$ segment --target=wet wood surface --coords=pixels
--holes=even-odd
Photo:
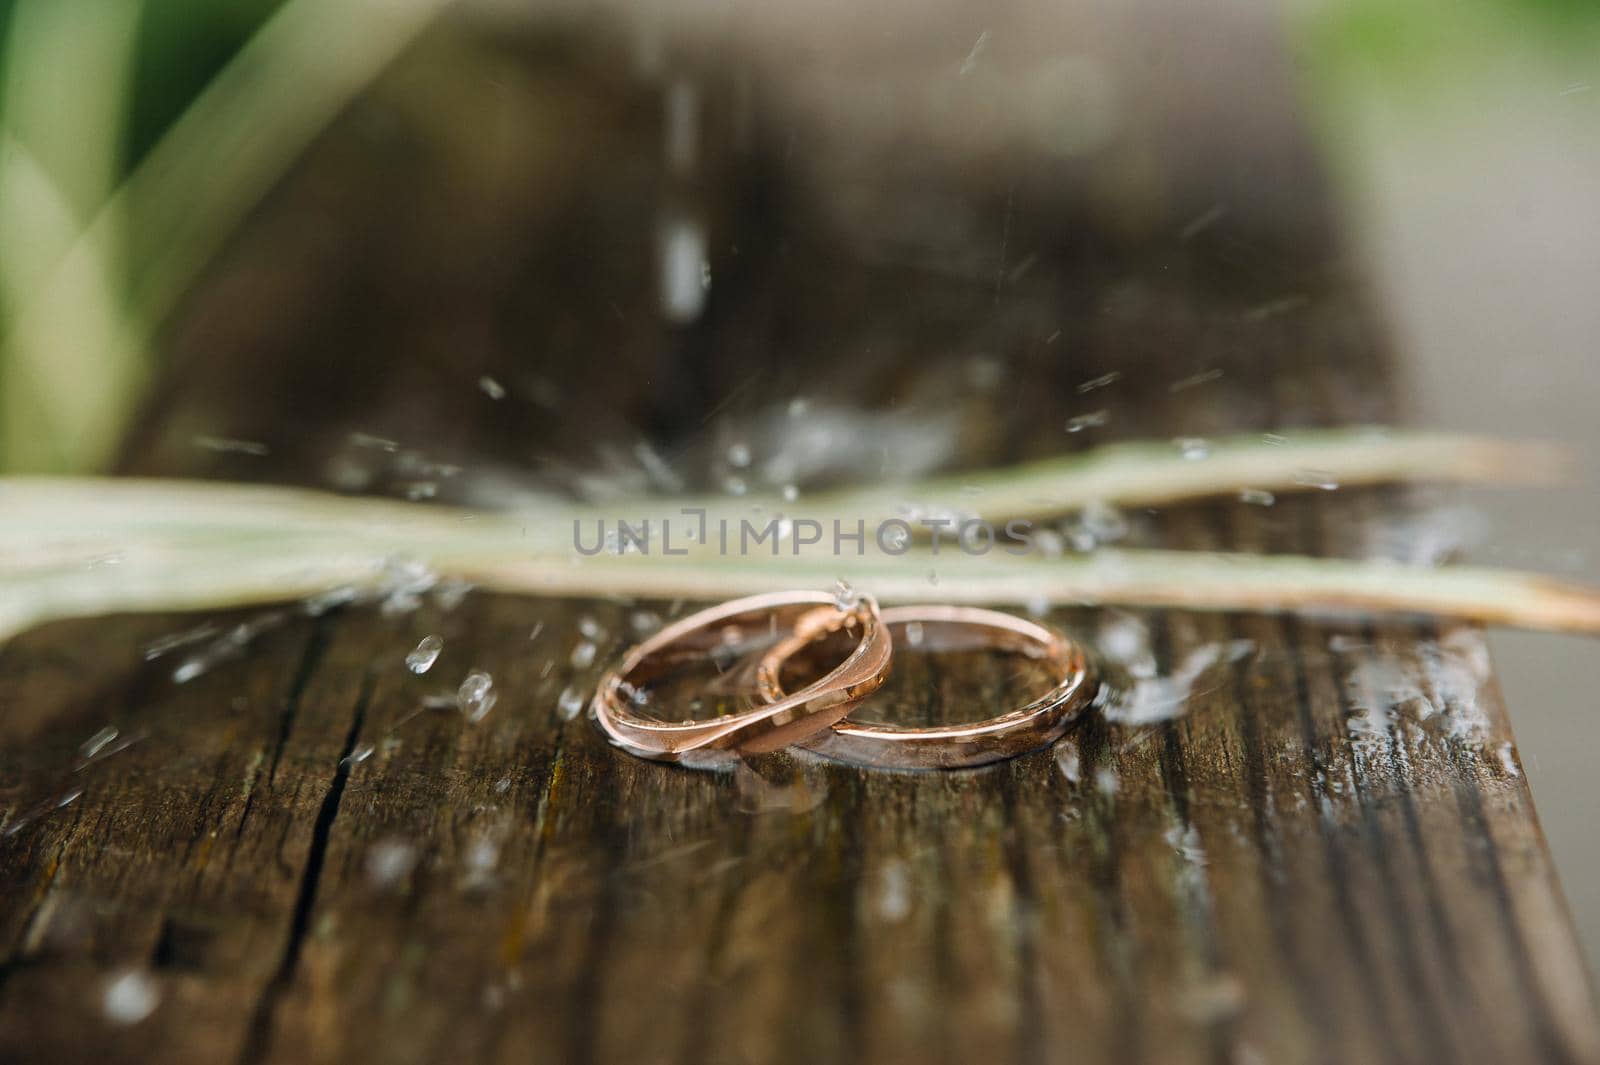
[[[1600,1061],[1594,1000],[1478,631],[1434,625],[1051,606],[1050,621],[1137,670],[1146,651],[1161,677],[1184,676],[1142,725],[1093,716],[1054,748],[975,772],[889,773],[779,759],[720,773],[642,762],[610,747],[571,703],[633,639],[641,619],[695,606],[472,595],[392,615],[370,606],[273,619],[240,654],[177,684],[183,651],[146,659],[151,643],[208,619],[149,615],[51,625],[0,649],[0,1051],[5,1062],[1037,1062]],[[1383,337],[1326,229],[1282,231],[1175,195],[1138,225],[1074,229],[1101,209],[1088,194],[1064,213],[1016,185],[986,204],[1009,281],[914,278],[876,260],[847,270],[801,239],[754,258],[745,290],[663,353],[663,331],[598,301],[592,329],[609,338],[614,416],[663,425],[653,374],[676,379],[696,422],[808,379],[807,395],[879,409],[920,400],[894,383],[914,373],[959,394],[959,464],[987,466],[1104,439],[1382,420],[1398,415]],[[571,334],[571,308],[504,309],[505,294],[548,282],[549,265],[506,279],[484,258],[473,286],[440,287],[423,308],[392,299],[355,334],[339,326],[396,284],[388,253],[413,186],[341,220],[339,253],[310,259],[272,218],[346,186],[293,181],[173,332],[180,367],[129,453],[129,470],[311,480],[312,444],[253,460],[180,447],[197,430],[332,440],[355,428],[431,441],[416,399],[460,353],[395,352],[427,314],[458,326],[507,314],[552,342],[539,372],[579,397],[599,371]],[[1416,501],[1400,493],[1318,491],[1263,506],[1234,501],[1130,515],[1132,543],[1361,555],[1402,554]],[[892,692],[912,712],[1001,710],[1002,677],[949,669]],[[288,260],[317,307],[293,303],[254,332],[234,316],[241,276],[281,296]],[[499,702],[480,723],[423,704],[476,667],[492,674]],[[924,342],[914,365],[863,342],[862,309],[877,301]],[[495,411],[493,446],[509,454],[554,429]],[[405,654],[427,634],[443,636],[444,654],[425,677],[406,669]],[[473,381],[525,353],[513,345],[455,373],[474,403]],[[1106,406],[1105,428],[1066,435],[1065,420]],[[1292,151],[1285,171],[1231,177],[1248,185],[1306,172]],[[734,357],[757,340],[777,353],[757,368]],[[387,358],[399,367],[364,394],[360,376]],[[1104,401],[1079,386],[1117,371]],[[402,229],[418,242],[465,237]],[[445,396],[437,419],[462,433]]]

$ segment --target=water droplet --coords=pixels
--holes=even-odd
[[[707,259],[707,239],[704,227],[697,222],[682,218],[671,218],[663,224],[660,237],[658,266],[661,310],[665,317],[676,324],[685,325],[696,320],[703,311],[710,280],[710,268]]]
[[[1325,491],[1335,491],[1341,486],[1332,473],[1325,470],[1308,468],[1296,471],[1293,475],[1293,479],[1296,484]]]
[[[143,657],[147,661],[160,657],[178,648],[213,637],[219,632],[218,626],[209,622],[191,629],[159,638],[144,646]]]
[[[197,678],[223,662],[239,657],[252,641],[260,634],[281,624],[288,615],[282,611],[269,611],[233,626],[193,654],[173,671],[174,683],[184,684]]]
[[[478,387],[490,398],[497,401],[503,399],[507,393],[503,385],[493,378],[486,375],[478,378]]]
[[[1090,551],[1103,544],[1116,543],[1129,533],[1129,524],[1121,512],[1111,505],[1101,502],[1091,502],[1084,507],[1073,524],[1067,529],[1067,535],[1074,548],[1081,552]]]
[[[269,448],[264,444],[252,441],[200,435],[193,438],[194,445],[206,450],[222,453],[240,454],[254,456],[265,456],[269,454]]]
[[[500,847],[496,841],[486,837],[475,840],[467,850],[464,856],[465,875],[463,879],[463,886],[469,888],[483,888],[492,882],[494,872],[500,859]]]
[[[746,494],[747,490],[747,484],[743,478],[735,475],[730,475],[723,480],[723,488],[726,493],[733,496],[742,496]]]
[[[606,636],[606,630],[596,619],[588,615],[583,615],[578,622],[578,628],[583,637],[592,641],[602,641]]]
[[[1285,445],[1289,442],[1287,436],[1281,434],[1268,432],[1263,434],[1261,438],[1263,443],[1270,446],[1281,446]]]
[[[309,617],[320,617],[333,610],[357,601],[361,596],[359,589],[349,585],[336,587],[307,597],[300,602],[300,610]]]
[[[797,486],[793,484],[787,484],[782,487],[782,497],[786,502],[795,502],[799,497],[800,492]]]
[[[474,586],[468,581],[457,579],[442,580],[433,590],[431,597],[434,603],[446,612],[454,611],[463,602]]]
[[[803,397],[795,397],[788,402],[787,407],[787,413],[790,418],[798,418],[804,416],[810,409],[810,401]]]
[[[924,641],[925,636],[923,622],[912,621],[905,624],[904,629],[907,645],[911,647],[920,647]]]
[[[415,502],[433,498],[437,495],[437,483],[429,481],[415,481],[404,485],[403,490],[404,497],[409,501]]]
[[[911,878],[904,862],[896,859],[885,863],[879,872],[877,889],[874,900],[874,908],[878,917],[885,922],[898,923],[909,916],[912,908]]]
[[[1182,458],[1186,460],[1195,461],[1207,458],[1210,453],[1210,444],[1206,439],[1198,437],[1178,437],[1173,439],[1172,443],[1179,451]]]
[[[588,640],[584,640],[575,645],[571,653],[569,660],[571,666],[576,669],[587,669],[595,660],[597,652],[596,644]]]
[[[1515,778],[1521,776],[1521,770],[1516,760],[1514,748],[1511,742],[1507,741],[1501,743],[1497,749],[1497,756],[1503,770],[1510,776]]]
[[[645,636],[653,633],[660,629],[663,623],[661,616],[653,611],[643,610],[632,612],[629,619],[630,627],[636,635]]]
[[[1271,491],[1250,488],[1240,489],[1238,499],[1243,503],[1260,506],[1271,506],[1275,504],[1275,495]]]
[[[354,747],[349,755],[342,759],[340,763],[341,767],[348,770],[370,758],[374,752],[375,748],[371,743],[362,743]]]
[[[1120,780],[1115,770],[1108,767],[1097,769],[1095,776],[1095,786],[1100,793],[1108,798],[1114,796],[1120,791]]]
[[[492,710],[498,698],[498,694],[493,691],[493,681],[491,675],[482,671],[473,671],[466,676],[458,689],[456,700],[458,708],[470,723],[478,723]]]
[[[98,731],[82,744],[80,748],[80,755],[82,759],[87,760],[93,759],[97,754],[118,737],[119,731],[115,725],[107,725]]]
[[[1058,769],[1062,775],[1070,784],[1075,785],[1079,784],[1081,780],[1081,763],[1079,751],[1075,745],[1069,740],[1063,742],[1059,745],[1054,757]]]
[[[349,436],[350,443],[357,447],[383,451],[392,453],[398,451],[400,445],[397,441],[361,432],[352,432]]]
[[[445,644],[439,635],[429,635],[424,637],[406,657],[405,662],[410,671],[418,675],[428,673],[439,657]]]
[[[1218,380],[1223,377],[1224,371],[1219,368],[1213,368],[1173,382],[1169,387],[1169,392],[1176,393]]]
[[[414,847],[405,840],[390,839],[377,842],[368,852],[365,864],[369,880],[376,886],[382,888],[392,888],[409,875],[417,863],[417,855]]]
[[[1068,433],[1078,433],[1088,429],[1103,426],[1109,422],[1110,416],[1109,411],[1103,409],[1072,417],[1066,424],[1065,428]]]
[[[1065,553],[1066,543],[1062,535],[1054,530],[1046,528],[1034,530],[1030,538],[1031,546],[1045,558],[1060,558]]]
[[[1077,385],[1077,393],[1086,394],[1106,387],[1118,381],[1122,375],[1119,371],[1112,371]]]
[[[153,979],[143,971],[129,969],[111,978],[106,985],[103,998],[103,1010],[108,1020],[120,1025],[133,1025],[145,1020],[159,1005],[161,997],[160,989]]]
[[[832,590],[834,604],[840,611],[849,611],[854,609],[860,601],[860,593],[846,580],[841,578],[836,580]]]
[[[401,558],[393,558],[386,561],[381,583],[377,593],[380,599],[380,612],[387,617],[413,612],[421,606],[421,597],[437,584],[438,577],[419,561]]]
[[[634,446],[634,454],[655,487],[669,494],[681,492],[684,487],[683,480],[667,461],[663,459],[648,441],[641,440]]]
[[[726,456],[728,463],[735,468],[746,468],[751,464],[752,458],[751,450],[747,444],[742,442],[736,442],[729,447]]]
[[[573,684],[566,687],[559,695],[557,707],[559,717],[564,721],[569,721],[575,719],[583,709],[585,701],[585,693],[583,688],[577,684]]]

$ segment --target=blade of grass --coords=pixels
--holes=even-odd
[[[144,5],[137,0],[108,5],[87,0],[22,0],[12,8],[4,66],[6,73],[0,129],[0,303],[7,325],[0,351],[0,461],[8,468],[73,468],[75,454],[104,453],[114,441],[116,423],[101,414],[125,404],[125,389],[137,378],[141,352],[125,345],[118,280],[110,274],[111,255],[123,234],[118,216],[106,218],[102,251],[53,296],[65,313],[38,314],[31,308],[51,291],[51,282],[88,218],[111,193],[119,165],[138,26]]]
[[[1207,611],[1249,611],[1321,614],[1371,613],[1433,615],[1532,629],[1600,633],[1600,591],[1525,573],[1469,567],[1426,569],[1387,562],[1146,550],[1111,550],[1062,558],[934,555],[923,547],[901,556],[837,557],[811,554],[750,558],[632,556],[583,558],[509,552],[500,530],[469,529],[450,542],[365,541],[348,537],[280,536],[267,529],[245,542],[208,542],[165,533],[144,537],[113,557],[62,561],[4,574],[6,593],[0,605],[0,640],[47,621],[120,612],[214,609],[288,601],[344,586],[371,592],[381,589],[397,557],[423,564],[438,577],[464,579],[489,590],[545,596],[573,595],[717,599],[787,587],[827,587],[840,578],[889,602],[1152,606]]]
[[[1204,458],[1190,458],[1171,443],[1145,441],[1111,444],[1078,453],[1010,467],[1002,472],[946,476],[896,489],[857,489],[812,498],[807,506],[841,514],[888,517],[897,512],[955,509],[996,523],[1013,518],[1040,518],[1072,512],[1098,502],[1134,508],[1255,489],[1281,493],[1405,481],[1453,483],[1547,481],[1561,477],[1568,459],[1559,448],[1446,433],[1405,432],[1373,427],[1226,436],[1207,442]],[[894,499],[893,511],[883,509],[886,496]]]
[[[872,523],[908,513],[960,511],[999,524],[1012,517],[1049,517],[1096,503],[1148,506],[1234,493],[1245,487],[1280,492],[1315,490],[1324,477],[1349,486],[1409,481],[1476,482],[1550,479],[1565,465],[1565,455],[1554,447],[1451,434],[1344,429],[1293,432],[1284,443],[1265,443],[1255,434],[1217,439],[1207,460],[1193,461],[1161,442],[1115,444],[1031,464],[893,486],[815,494],[793,503],[758,497],[652,498],[592,507],[552,499],[496,515],[381,500],[352,500],[316,491],[204,482],[33,478],[0,479],[0,509],[12,519],[0,526],[0,545],[48,534],[81,536],[87,530],[254,529],[262,526],[266,506],[277,528],[363,533],[389,525],[402,526],[413,536],[449,531],[467,522],[502,521],[527,531],[528,542],[568,548],[572,522],[659,520],[671,517],[682,529],[684,509],[704,511],[708,522],[764,519],[780,513],[796,519]]]
[[[0,637],[52,619],[117,611],[216,608],[294,599],[343,585],[370,590],[381,588],[395,559],[416,560],[437,574],[523,594],[717,598],[786,586],[824,586],[842,577],[886,600],[1030,604],[1041,602],[1166,606],[1203,610],[1420,613],[1532,628],[1600,633],[1600,592],[1531,574],[1464,567],[1429,569],[1378,561],[1139,550],[1104,550],[1085,556],[973,556],[914,547],[902,555],[835,556],[820,550],[729,558],[703,549],[684,555],[578,556],[566,535],[572,511],[554,502],[534,513],[480,513],[333,497],[294,489],[185,482],[11,480],[0,481],[0,507],[9,518],[0,529]]]
[[[26,361],[26,370],[10,375],[17,394],[7,401],[10,409],[36,407],[39,417],[27,419],[29,428],[8,433],[15,456],[6,458],[10,469],[81,471],[101,466],[120,435],[147,374],[143,354],[150,336],[225,239],[319,132],[453,0],[289,0],[223,70],[74,238],[48,277],[17,311],[3,350]],[[120,297],[122,236],[131,225],[143,236],[134,256],[139,265],[125,309]],[[75,329],[88,315],[102,326],[86,338]]]

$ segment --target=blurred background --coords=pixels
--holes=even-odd
[[[1356,334],[1398,381],[1396,406],[1410,424],[1559,440],[1579,455],[1579,482],[1557,491],[1487,493],[1431,512],[1414,551],[1592,578],[1600,504],[1595,375],[1600,331],[1600,8],[1590,0],[1349,0],[968,4],[571,4],[508,0],[0,0],[0,469],[7,473],[122,472],[300,483],[351,493],[500,505],[537,491],[601,498],[650,490],[800,488],[1136,436],[1170,437],[1257,428],[1266,414],[1208,381],[1273,372],[1272,360],[1238,355],[1240,330],[1298,351]],[[1496,662],[1548,837],[1591,957],[1600,945],[1600,842],[1588,755],[1600,739],[1600,660],[1589,641],[1496,635]],[[1171,410],[1136,409],[1106,379],[1174,365]],[[1317,425],[1322,397],[1313,390],[1276,396],[1277,421]],[[1085,405],[1062,412],[1029,376],[1076,383]],[[973,410],[1007,410],[1003,427]]]

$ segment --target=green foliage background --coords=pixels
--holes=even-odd
[[[148,343],[178,295],[169,290],[187,283],[226,234],[204,229],[230,227],[276,176],[229,167],[227,138],[192,137],[136,190],[128,182],[266,27],[298,7],[300,42],[315,45],[317,19],[365,19],[386,8],[340,0],[0,0],[0,281],[0,471],[79,473],[104,468],[153,373]],[[1322,120],[1325,141],[1337,172],[1360,168],[1360,137],[1345,136],[1349,102],[1384,94],[1448,106],[1452,89],[1501,56],[1592,66],[1600,83],[1600,0],[1328,0],[1285,4],[1284,13],[1305,88]],[[214,135],[234,125],[283,142],[264,151],[268,161],[292,152],[319,108],[337,109],[339,98],[308,102],[291,54],[274,67],[285,83],[233,94],[255,108],[250,113],[209,115]],[[218,209],[187,218],[183,200],[201,194]],[[369,56],[332,32],[355,62],[381,63],[381,47]],[[174,242],[181,251],[173,261],[151,265]],[[215,167],[201,156],[215,148]]]

